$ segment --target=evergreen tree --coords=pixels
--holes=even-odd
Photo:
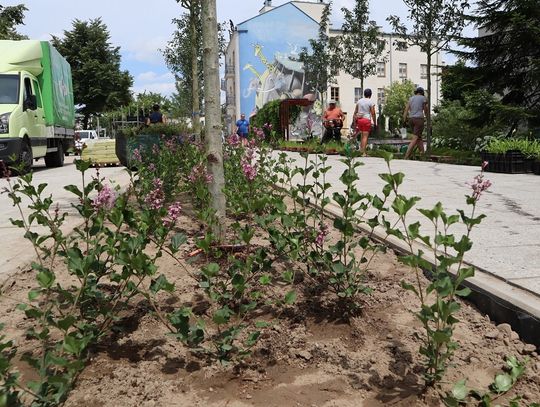
[[[120,70],[120,54],[119,47],[113,47],[110,43],[110,35],[106,25],[99,18],[87,21],[75,20],[71,31],[64,31],[64,38],[53,37],[53,44],[71,65],[75,103],[81,107],[77,111],[84,116],[83,127],[87,129],[89,118],[93,115],[110,110],[114,110],[120,106],[129,104],[131,97],[130,88],[134,81],[129,72]]]
[[[510,129],[510,133],[517,127],[521,119],[526,118],[532,121],[534,125],[540,125],[540,5],[538,0],[480,0],[477,5],[477,11],[471,18],[472,22],[480,29],[480,36],[473,38],[463,39],[461,43],[472,50],[458,53],[473,62],[477,65],[477,73],[481,76],[483,85],[490,91],[502,96],[502,107],[514,112],[514,118]]]
[[[27,37],[18,33],[15,29],[15,26],[23,24],[24,16],[24,12],[28,10],[23,3],[15,6],[4,6],[0,5],[0,40],[20,40],[27,39]]]
[[[362,91],[364,88],[364,78],[376,74],[377,63],[380,59],[385,46],[383,41],[379,39],[380,35],[380,31],[375,22],[369,20],[369,0],[356,0],[354,8],[350,10],[345,7],[341,9],[344,15],[344,23],[342,27],[343,34],[340,39],[340,43],[342,51],[342,61],[341,65],[344,71],[355,78],[360,79]]]
[[[448,49],[451,41],[458,39],[466,23],[465,11],[469,6],[468,0],[403,0],[409,11],[408,19],[412,25],[409,31],[397,16],[390,16],[388,20],[396,32],[402,36],[402,43],[420,47],[426,56],[427,74],[427,97],[429,106],[426,125],[427,129],[427,151],[430,152],[431,144],[431,102],[432,98],[431,85],[432,80],[431,75],[433,57],[439,52]]]

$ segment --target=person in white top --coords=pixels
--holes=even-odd
[[[364,97],[357,102],[353,117],[354,122],[355,120],[356,128],[355,137],[358,137],[359,133],[361,133],[361,148],[362,156],[366,156],[366,150],[369,134],[371,130],[372,124],[376,126],[375,102],[371,100],[372,92],[370,88],[364,90]]]

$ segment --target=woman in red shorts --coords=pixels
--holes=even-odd
[[[372,93],[371,89],[364,89],[364,97],[357,102],[353,118],[356,124],[356,137],[361,133],[361,144],[360,142],[362,156],[366,156],[366,150],[368,139],[372,124],[376,125],[375,103],[371,99]]]

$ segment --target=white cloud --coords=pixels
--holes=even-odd
[[[167,38],[159,36],[158,37],[150,38],[135,44],[131,43],[125,46],[124,49],[126,53],[126,58],[141,62],[159,65],[164,65],[164,59],[160,49],[164,48],[168,40]]]
[[[144,72],[138,75],[135,79],[138,82],[142,82],[146,83],[153,82],[159,82],[174,81],[174,76],[172,73],[168,72],[163,74],[159,74],[153,71],[147,71],[149,72]]]
[[[132,91],[136,94],[147,92],[153,92],[162,94],[164,96],[169,96],[176,90],[175,85],[175,81],[171,82],[157,82],[137,85],[132,87]]]

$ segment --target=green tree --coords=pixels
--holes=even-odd
[[[174,97],[181,102],[178,109],[183,115],[192,119],[192,123],[195,134],[200,135],[200,115],[202,100],[201,90],[203,86],[202,56],[202,41],[201,4],[199,0],[175,0],[187,11],[178,18],[173,19],[176,29],[171,40],[167,44],[166,48],[162,51],[168,68],[175,74],[177,85],[178,98]]]
[[[361,89],[364,89],[364,78],[376,74],[377,63],[380,59],[385,46],[384,42],[379,39],[380,35],[380,31],[375,22],[369,20],[369,0],[356,0],[354,8],[350,10],[344,7],[341,9],[344,15],[344,22],[342,28],[343,34],[340,39],[340,44],[342,61],[341,66],[345,72],[356,78],[360,79],[361,85]]]
[[[304,47],[300,53],[299,60],[304,64],[305,79],[306,83],[323,98],[328,88],[329,84],[333,82],[340,66],[338,53],[335,52],[337,45],[337,38],[328,36],[329,21],[331,13],[331,1],[324,8],[319,28],[318,38],[309,40],[311,51]]]
[[[475,68],[467,66],[463,60],[458,60],[455,65],[444,66],[441,70],[441,94],[443,101],[443,103],[451,101],[459,101],[464,104],[466,95],[471,92],[480,89],[482,85],[480,76]]]
[[[383,112],[384,116],[389,117],[391,131],[392,130],[401,126],[400,125],[405,107],[415,88],[413,82],[409,80],[402,82],[393,82],[385,91],[385,103]]]
[[[74,20],[72,31],[64,31],[64,38],[53,37],[53,44],[71,65],[73,81],[75,103],[80,106],[77,111],[84,116],[83,123],[84,128],[87,128],[90,117],[108,110],[114,110],[120,106],[129,104],[131,100],[130,88],[134,82],[129,72],[120,70],[120,49],[111,45],[109,32],[106,25],[99,18],[87,21]]]
[[[24,14],[27,9],[24,4],[20,4],[15,6],[4,6],[0,5],[0,40],[20,40],[27,39],[27,37],[18,33],[15,29],[15,26],[24,24]]]
[[[514,109],[516,114],[511,123],[509,134],[519,125],[519,121],[525,117],[540,127],[540,9],[538,0],[479,0],[476,11],[470,18],[475,25],[481,28],[481,35],[477,37],[462,39],[461,44],[469,48],[470,52],[464,51],[458,52],[459,55],[468,59],[477,65],[477,73],[481,76],[483,85],[491,92],[502,96],[502,106],[510,109]]]
[[[427,98],[429,107],[427,117],[427,152],[430,153],[432,128],[431,117],[431,102],[432,98],[431,85],[431,74],[433,57],[440,51],[449,49],[450,42],[457,39],[461,34],[466,23],[465,11],[469,6],[468,0],[403,0],[409,11],[408,19],[412,25],[410,29],[396,16],[391,16],[387,19],[391,24],[396,32],[402,36],[404,42],[410,45],[419,47],[426,54],[427,76]]]

